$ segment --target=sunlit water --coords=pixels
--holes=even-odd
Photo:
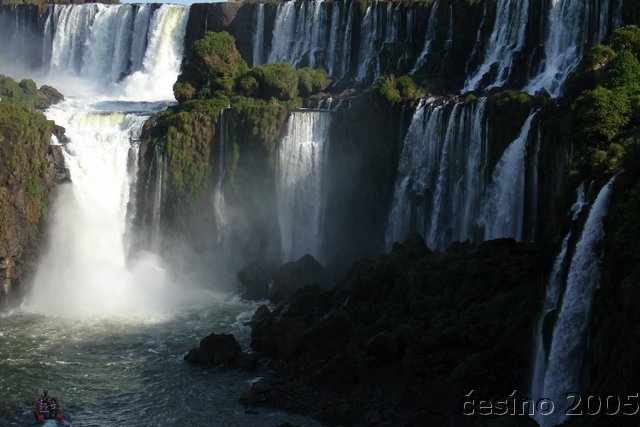
[[[0,315],[0,426],[20,426],[37,425],[33,412],[33,402],[44,387],[61,402],[65,415],[65,425],[88,426],[274,426],[287,421],[301,425],[315,425],[311,420],[276,412],[246,410],[238,401],[239,396],[261,372],[249,373],[219,368],[203,368],[190,365],[183,361],[184,352],[198,344],[199,340],[213,331],[234,333],[244,347],[248,346],[250,329],[244,325],[257,306],[237,299],[210,293],[200,293],[200,304],[178,315],[167,315],[143,320],[123,317],[117,320],[77,320],[29,313],[21,309]]]

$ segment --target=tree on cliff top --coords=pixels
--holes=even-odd
[[[183,71],[174,86],[174,94],[179,102],[183,102],[195,98],[203,99],[212,97],[219,93],[226,95],[233,87],[233,82],[236,77],[248,70],[248,66],[241,56],[235,45],[235,38],[227,32],[207,32],[203,38],[195,42],[191,51],[184,62]]]

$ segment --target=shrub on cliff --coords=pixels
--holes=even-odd
[[[608,143],[618,136],[624,127],[629,123],[631,112],[631,105],[628,97],[624,92],[615,91],[599,86],[596,89],[584,92],[574,103],[572,107],[574,114],[574,129],[582,137],[586,140],[587,144],[591,144]]]
[[[618,54],[610,63],[608,67],[607,74],[604,84],[608,89],[620,89],[630,95],[640,92],[640,62],[636,56],[629,50],[625,49]]]
[[[328,76],[325,70],[321,69],[302,68],[302,69],[297,70],[298,80],[298,89],[300,96],[307,97],[315,93],[321,92],[327,88],[329,84]]]
[[[640,55],[640,28],[634,25],[629,25],[615,30],[611,35],[610,44],[615,51],[630,50],[636,55]]]
[[[373,86],[374,92],[378,94],[381,98],[385,99],[388,103],[393,104],[397,102],[401,99],[400,91],[395,88],[394,80],[392,76],[387,76],[385,75],[378,78],[375,82]]]
[[[298,75],[295,69],[290,64],[282,62],[262,65],[255,67],[249,72],[249,76],[253,77],[258,84],[259,90],[258,97],[265,99],[270,99],[271,97],[282,100],[290,100],[294,98],[298,95]]]
[[[247,71],[248,67],[236,47],[234,37],[226,32],[207,32],[203,38],[195,42],[183,65],[183,71],[174,86],[174,94],[180,103],[196,97],[203,99],[209,98],[218,94],[231,95],[236,77]]]

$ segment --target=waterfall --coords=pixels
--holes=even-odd
[[[536,340],[534,352],[535,355],[534,360],[533,375],[531,389],[531,395],[535,400],[542,396],[543,379],[547,364],[546,353],[544,343],[544,326],[545,318],[552,312],[556,310],[559,302],[562,285],[562,275],[565,267],[568,244],[571,235],[570,231],[564,238],[562,242],[560,251],[554,262],[552,270],[548,280],[541,314],[536,324],[535,330],[536,336]]]
[[[409,232],[415,231],[421,233],[433,249],[443,249],[451,242],[473,239],[484,192],[488,165],[488,144],[486,130],[486,97],[468,106],[457,102],[447,113],[448,105],[433,106],[430,101],[422,101],[415,112],[403,146],[399,161],[396,183],[386,231],[386,241],[388,248],[395,241],[404,239]]]
[[[330,121],[330,112],[305,112],[301,111],[292,113],[288,121],[286,135],[282,140],[278,151],[277,166],[277,182],[278,214],[281,236],[283,262],[292,261],[307,253],[321,260],[320,246],[322,242],[323,186],[326,153],[329,145],[328,136]]]
[[[430,11],[429,18],[427,23],[427,27],[425,35],[423,48],[411,72],[411,73],[415,73],[422,68],[425,64],[431,51],[433,41],[434,41],[436,36],[436,32],[438,9],[440,4],[440,0],[436,0],[433,4]]]
[[[77,75],[96,88],[101,88],[109,94],[117,87],[123,93],[121,97],[128,99],[143,91],[156,94],[153,100],[172,99],[172,86],[181,65],[183,44],[181,35],[185,30],[188,16],[182,7],[165,5],[154,11],[152,5],[118,5],[86,4],[70,6],[56,5],[50,9],[45,25],[52,30],[51,49],[44,45],[44,51],[50,51],[49,75]],[[124,78],[125,84],[117,85]]]
[[[264,28],[265,24],[264,9],[264,3],[260,3],[257,5],[256,20],[256,31],[254,35],[253,52],[253,60],[252,65],[255,66],[263,63],[263,59],[264,55],[263,51],[264,49]]]
[[[53,32],[50,79],[55,80],[61,73],[72,72],[81,78],[73,82],[80,94],[55,105],[46,111],[47,117],[65,128],[69,142],[63,145],[63,153],[71,176],[72,184],[61,187],[52,211],[50,230],[50,245],[40,261],[31,291],[25,300],[26,307],[36,311],[64,315],[108,316],[161,311],[175,300],[168,294],[170,283],[157,254],[144,251],[131,258],[127,252],[132,192],[137,172],[136,163],[130,161],[131,151],[136,152],[141,128],[146,119],[173,100],[173,95],[164,88],[160,91],[135,91],[134,86],[152,88],[168,79],[175,80],[179,71],[188,8],[166,5],[156,8],[149,18],[141,16],[149,8],[124,5],[53,6],[47,20]],[[157,235],[165,164],[157,152],[154,159],[157,179],[153,195],[152,234]],[[135,49],[139,49],[141,69],[122,80],[119,74],[131,71],[124,65]],[[142,26],[148,21],[144,43],[131,33],[131,27]],[[110,82],[97,90],[94,81]],[[165,100],[161,103],[154,103],[158,98]]]
[[[523,236],[524,201],[525,191],[525,162],[526,146],[531,126],[536,113],[531,113],[522,127],[520,134],[506,149],[494,170],[487,196],[483,209],[482,220],[485,230],[485,239],[487,240],[505,237],[510,237],[521,241]]]
[[[164,158],[163,149],[160,145],[156,145],[150,170],[150,174],[153,174],[153,186],[149,187],[153,189],[151,205],[151,226],[149,247],[157,252],[160,248],[161,224],[161,216],[163,208],[164,194],[163,188],[166,181],[167,172],[166,167],[166,162]]]
[[[491,83],[485,89],[503,86],[508,80],[512,67],[513,58],[515,53],[521,51],[525,40],[525,31],[528,18],[529,0],[514,1],[508,0],[499,0],[497,5],[496,18],[492,32],[484,54],[484,61],[475,72],[467,78],[463,92],[472,91],[480,88],[487,74],[495,74]]]
[[[600,282],[599,255],[597,245],[604,236],[603,220],[607,213],[611,191],[615,178],[614,176],[601,190],[591,208],[581,236],[577,244],[570,265],[564,294],[553,332],[552,340],[540,395],[558,402],[565,402],[565,393],[570,392],[579,392],[582,367],[585,352],[594,294]],[[560,424],[567,419],[564,411],[556,411],[546,416],[538,415],[538,423],[543,427],[552,427]]]
[[[542,309],[535,328],[535,336],[536,340],[534,350],[534,358],[533,371],[531,385],[531,396],[536,400],[543,397],[544,376],[547,366],[548,361],[546,356],[547,352],[545,345],[544,333],[545,319],[553,311],[557,310],[564,284],[563,277],[566,267],[566,258],[568,250],[568,244],[571,237],[571,230],[565,236],[561,244],[560,250],[553,265],[547,284]],[[576,221],[586,205],[586,183],[582,182],[576,190],[576,200],[570,211],[572,221]]]
[[[358,66],[354,80],[358,83],[371,82],[388,70],[400,72],[403,55],[398,58],[399,63],[393,63],[392,53],[394,44],[404,41],[408,41],[413,30],[411,21],[407,21],[406,37],[402,38],[400,22],[400,16],[402,12],[401,4],[386,3],[372,3],[367,8],[361,25],[360,38],[360,46],[358,60]]]
[[[220,131],[218,153],[218,178],[214,195],[214,208],[218,242],[224,247],[229,243],[229,226],[230,220],[225,201],[224,194],[224,187],[225,169],[228,134],[228,109],[222,109],[220,117]],[[223,254],[227,255],[230,252],[227,250],[223,250]]]
[[[323,0],[316,0],[312,2],[302,2],[297,9],[295,1],[287,1],[279,5],[274,26],[271,51],[268,59],[270,63],[282,61],[290,63],[297,67],[307,66],[312,68],[326,66],[327,51],[334,48],[327,45],[326,28],[327,18]]]
[[[531,93],[535,93],[541,90],[546,90],[551,96],[556,97],[561,94],[562,86],[569,74],[573,72],[579,63],[583,54],[590,44],[602,41],[608,31],[609,9],[609,0],[552,0],[546,37],[544,44],[545,59],[543,64],[534,77],[530,81],[525,90]],[[597,22],[589,22],[593,11],[598,17]]]

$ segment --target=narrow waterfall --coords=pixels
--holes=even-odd
[[[157,8],[149,18],[143,16],[147,8],[128,5],[110,6],[92,4],[79,6],[54,6],[47,20],[53,32],[50,79],[56,84],[60,72],[71,72],[79,76],[76,90],[82,93],[51,107],[46,113],[48,118],[65,127],[69,142],[62,146],[73,184],[61,188],[52,213],[50,245],[40,262],[31,292],[26,301],[27,308],[48,313],[94,316],[128,315],[138,313],[161,311],[174,302],[167,294],[169,284],[157,254],[151,252],[138,254],[133,260],[128,257],[127,227],[130,215],[128,211],[137,169],[131,166],[130,152],[137,149],[137,142],[142,125],[149,115],[165,107],[174,98],[166,88],[156,91],[142,91],[137,89],[161,87],[166,79],[175,80],[179,71],[188,7],[164,5]],[[162,200],[163,163],[161,155],[154,158],[157,168],[152,227],[159,227],[159,211]],[[135,49],[144,53],[138,57],[141,70],[128,69],[123,58],[130,58]],[[148,25],[144,32],[145,42],[131,36],[131,27]],[[96,89],[95,81],[112,84]],[[131,89],[136,96],[126,97]]]
[[[153,178],[153,183],[149,188],[153,188],[151,206],[151,228],[150,232],[149,247],[156,252],[160,249],[161,223],[161,216],[164,204],[164,190],[167,174],[167,164],[161,147],[157,145],[154,150],[154,154],[150,171],[150,178]]]
[[[548,348],[545,348],[545,322],[548,322],[547,317],[552,313],[557,310],[559,305],[564,283],[563,281],[567,266],[567,256],[569,240],[571,239],[571,230],[565,236],[561,244],[560,250],[555,260],[546,286],[545,295],[541,312],[535,327],[535,338],[534,357],[530,395],[536,400],[542,397],[544,382],[544,377],[548,362],[547,357]],[[587,206],[586,199],[586,183],[582,182],[576,190],[576,200],[570,211],[572,221],[576,221],[583,210]]]
[[[591,44],[599,42],[605,37],[609,29],[609,0],[552,0],[546,37],[544,44],[545,60],[539,71],[530,81],[525,90],[531,93],[535,93],[541,90],[545,90],[552,96],[556,97],[561,94],[562,86],[569,74],[573,72],[579,63],[585,51]],[[592,15],[597,17],[596,22],[589,22]]]
[[[436,37],[438,9],[440,4],[440,0],[436,0],[433,4],[430,11],[424,42],[423,48],[411,72],[415,73],[421,69],[425,64],[431,51],[433,42]]]
[[[218,155],[218,177],[214,197],[214,208],[218,243],[222,245],[223,249],[229,242],[229,226],[230,220],[225,201],[224,192],[226,155],[228,135],[228,109],[221,110],[220,121],[220,125]],[[227,255],[230,252],[227,250],[223,250],[223,254]]]
[[[525,194],[525,162],[526,146],[531,126],[536,113],[531,113],[522,127],[520,135],[508,146],[495,168],[483,208],[482,221],[485,232],[484,236],[485,240],[507,237],[522,241],[523,235],[523,226]]]
[[[525,33],[528,16],[529,0],[512,1],[508,0],[498,0],[496,18],[490,38],[485,50],[483,62],[474,73],[468,76],[463,92],[472,91],[484,86],[488,90],[495,87],[501,87],[507,82],[511,71],[514,54],[522,49],[525,41]],[[483,86],[486,75],[494,74],[490,84]]]
[[[554,328],[540,395],[558,402],[566,402],[565,393],[580,391],[580,380],[591,315],[594,293],[600,283],[599,252],[596,246],[604,236],[603,218],[607,215],[611,191],[615,178],[614,176],[601,190],[591,208],[570,264],[564,295]],[[564,411],[555,411],[548,416],[538,415],[537,421],[543,427],[552,427],[560,424],[567,419]]]
[[[253,52],[252,65],[255,66],[263,63],[264,53],[264,28],[265,24],[264,7],[264,3],[260,3],[257,5],[256,18],[256,24],[253,45]]]
[[[392,205],[389,216],[386,233],[386,241],[388,248],[395,241],[404,239],[409,232],[415,231],[421,233],[433,249],[442,249],[452,242],[474,238],[487,176],[488,160],[488,144],[486,132],[486,97],[476,103],[466,106],[458,102],[447,112],[448,106],[432,106],[427,100],[420,103],[413,117],[400,157]]]
[[[548,362],[546,356],[544,333],[545,318],[557,309],[560,298],[562,287],[563,272],[566,265],[566,258],[568,247],[568,243],[571,237],[570,231],[564,238],[562,242],[560,251],[555,260],[548,280],[541,314],[535,326],[536,340],[534,350],[534,357],[533,372],[531,388],[531,396],[536,400],[542,397],[544,374]]]
[[[330,113],[301,111],[292,113],[288,122],[286,134],[281,143],[278,151],[277,168],[278,217],[280,226],[283,262],[292,261],[307,253],[321,260],[320,246],[322,237],[323,195],[323,184],[325,164],[325,155],[329,145],[328,136],[330,121]]]

